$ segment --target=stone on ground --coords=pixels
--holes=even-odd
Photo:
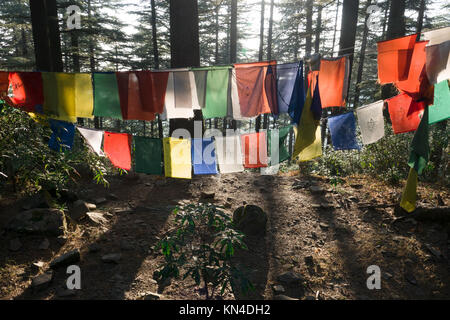
[[[33,209],[24,211],[17,214],[10,220],[6,227],[7,230],[13,231],[21,233],[57,236],[65,234],[66,228],[66,220],[63,212],[57,209]]]
[[[72,264],[76,263],[80,261],[80,253],[78,249],[77,249],[70,251],[60,256],[55,259],[50,263],[50,267],[51,269],[55,269],[61,267],[68,266]]]
[[[252,236],[265,235],[267,220],[268,220],[267,215],[260,207],[253,205],[245,205],[235,210],[233,214],[233,221],[237,229],[243,232],[244,234]]]

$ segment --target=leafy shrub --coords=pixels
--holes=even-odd
[[[27,113],[0,103],[0,189],[4,189],[11,184],[14,192],[25,193],[30,193],[41,190],[58,190],[63,188],[80,177],[79,171],[86,169],[92,173],[97,183],[108,184],[105,178],[107,171],[106,160],[91,152],[79,136],[76,137],[72,151],[56,152],[47,147],[51,132],[50,128],[34,121]]]
[[[156,249],[160,251],[164,257],[164,264],[154,274],[154,279],[163,282],[169,279],[179,277],[184,270],[183,281],[190,276],[198,286],[202,284],[206,294],[206,299],[212,298],[216,289],[220,288],[221,296],[229,285],[234,290],[238,288],[245,293],[253,287],[238,268],[234,267],[231,260],[235,253],[236,249],[247,249],[243,239],[244,235],[240,232],[235,230],[231,218],[213,204],[190,204],[182,207],[178,207],[173,211],[176,227],[165,235],[156,245]]]

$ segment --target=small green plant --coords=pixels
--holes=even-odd
[[[253,287],[240,270],[232,265],[232,259],[237,249],[248,250],[243,240],[244,234],[234,229],[232,219],[223,212],[220,207],[210,204],[190,204],[182,207],[176,207],[173,212],[176,226],[173,230],[168,232],[156,245],[156,249],[161,252],[164,257],[164,263],[154,274],[154,279],[161,282],[173,278],[179,278],[183,272],[182,279],[192,278],[198,286],[203,285],[207,300],[213,298],[218,288],[222,296],[229,285],[234,291],[238,289],[245,294]]]

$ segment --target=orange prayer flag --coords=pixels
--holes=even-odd
[[[40,72],[13,72],[9,74],[9,83],[11,84],[13,92],[13,96],[10,100],[14,106],[22,109],[28,112],[33,112],[36,105],[43,105],[44,101],[43,86],[42,76]]]
[[[396,39],[379,42],[377,43],[378,49],[378,80],[380,84],[392,83],[406,80],[408,77],[413,51],[417,38],[417,34],[412,35]]]
[[[323,59],[321,60],[318,83],[319,87],[322,108],[335,107],[345,107],[348,88],[349,64],[348,57],[344,56],[336,59]]]
[[[395,86],[402,92],[404,92],[416,99],[422,98],[422,97],[429,87],[430,85],[428,79],[426,75],[426,53],[425,48],[428,42],[429,41],[421,41],[415,43],[413,51],[407,79],[401,81],[395,82]]]
[[[234,64],[236,75],[236,79],[239,99],[241,110],[241,115],[244,117],[254,117],[260,114],[271,113],[271,111],[265,88],[265,80],[269,64],[270,65],[276,66],[276,61],[270,61],[266,62],[249,63],[239,64]]]
[[[403,93],[387,100],[390,117],[392,122],[392,126],[395,134],[405,133],[417,130],[421,120],[421,116],[425,108],[425,104],[423,101],[419,102],[413,100],[409,95]]]
[[[104,132],[104,151],[107,156],[115,167],[127,170],[131,170],[131,135],[124,133],[120,133]]]
[[[266,132],[260,132],[258,133],[245,134],[241,135],[241,143],[242,153],[244,157],[244,168],[253,168],[268,167],[267,146]]]

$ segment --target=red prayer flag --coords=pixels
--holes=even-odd
[[[131,170],[131,135],[124,133],[120,133],[104,132],[104,151],[107,156],[115,167],[127,170]]]
[[[415,43],[413,51],[407,79],[400,81],[396,82],[395,85],[400,91],[406,93],[412,97],[416,100],[422,98],[424,94],[430,86],[426,73],[426,53],[425,48],[428,42],[429,41],[421,41]]]
[[[378,49],[378,75],[379,83],[382,84],[392,83],[407,80],[413,52],[417,38],[417,34],[412,35],[396,39],[379,42],[377,43]]]
[[[117,72],[116,75],[118,86],[120,102],[122,112],[122,116],[124,120],[142,120],[151,121],[155,119],[155,113],[145,110],[141,101],[140,88],[139,84],[139,80],[135,72]]]
[[[44,101],[42,76],[40,72],[14,72],[9,74],[9,83],[11,84],[13,92],[13,97],[9,99],[14,106],[20,108],[28,112],[35,112],[35,105],[43,105]]]
[[[163,113],[164,107],[167,84],[168,82],[169,72],[161,72],[141,71],[137,71],[136,74],[139,80],[139,85],[141,101],[143,105],[143,109],[150,112],[161,114]]]
[[[425,103],[422,101],[418,102],[413,100],[409,95],[403,93],[387,100],[390,117],[392,122],[392,126],[395,134],[405,133],[417,130],[421,120],[425,107]]]
[[[266,132],[260,132],[258,133],[245,134],[241,135],[241,143],[242,153],[244,157],[244,168],[255,168],[268,167],[267,146]]]
[[[235,64],[236,78],[241,114],[244,117],[254,117],[260,115],[260,114],[271,113],[270,107],[265,88],[265,80],[267,73],[268,65],[276,66],[276,61],[270,61],[268,62],[263,62],[239,64]],[[270,92],[270,89],[267,92]]]

